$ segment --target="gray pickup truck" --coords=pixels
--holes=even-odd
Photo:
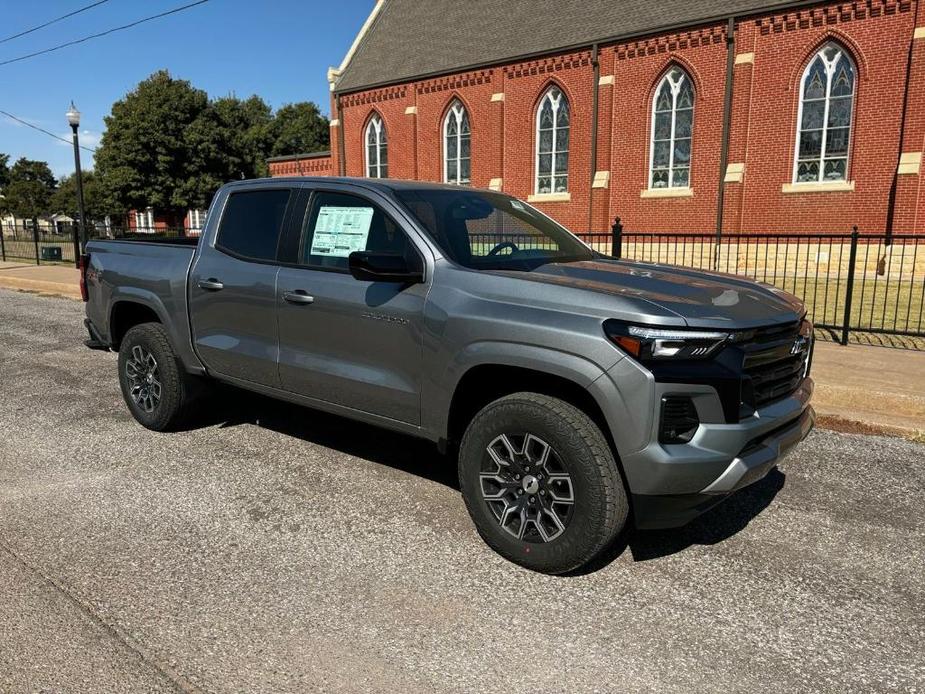
[[[91,347],[118,350],[118,378],[129,410],[142,426],[159,431],[176,427],[210,379],[424,438],[457,456],[461,492],[478,532],[500,555],[533,570],[561,574],[585,565],[611,543],[629,522],[643,528],[681,526],[735,491],[762,478],[813,426],[811,363],[812,327],[799,300],[783,291],[747,279],[654,264],[620,261],[594,252],[564,228],[528,204],[504,194],[461,187],[386,180],[283,178],[227,184],[215,195],[201,239],[183,242],[93,241],[87,246],[82,279]]]

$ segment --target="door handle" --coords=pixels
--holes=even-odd
[[[214,278],[210,278],[206,280],[201,280],[197,283],[199,287],[205,290],[213,291],[217,291],[222,290],[224,286],[223,283]]]
[[[285,292],[283,295],[284,300],[290,303],[304,305],[313,303],[314,297],[309,295],[303,290],[296,290],[292,292]]]

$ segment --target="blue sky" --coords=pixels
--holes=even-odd
[[[82,113],[81,142],[93,147],[98,141],[112,104],[153,71],[164,68],[214,96],[259,94],[275,109],[288,102],[314,100],[326,114],[330,113],[326,69],[339,64],[373,6],[375,0],[339,0],[333,3],[320,0],[211,0],[204,5],[118,33],[21,62],[0,66],[0,108],[59,135],[71,137],[64,114],[72,98]],[[190,0],[110,0],[102,5],[19,39],[0,44],[0,62],[186,4]],[[0,116],[0,153],[48,161],[56,176],[74,172],[71,146]],[[90,4],[92,0],[44,0],[40,2],[0,1],[0,39]],[[82,152],[85,168],[91,154]]]

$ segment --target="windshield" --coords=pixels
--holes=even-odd
[[[593,259],[592,251],[563,228],[531,206],[507,195],[461,189],[397,189],[394,193],[407,207],[447,257],[465,267],[477,270],[510,270],[529,271],[548,263],[564,263]]]

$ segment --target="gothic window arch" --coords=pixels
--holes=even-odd
[[[448,110],[444,119],[443,128],[444,181],[448,183],[463,184],[469,184],[471,173],[471,136],[469,116],[465,107],[459,99],[455,99]]]
[[[563,193],[568,192],[568,170],[570,115],[568,99],[558,86],[551,86],[545,93],[539,103],[536,114],[536,133],[535,190],[536,194]]]
[[[373,114],[367,124],[365,132],[366,170],[367,177],[374,178],[388,178],[387,136],[385,126],[380,114]]]
[[[847,174],[856,78],[856,68],[853,60],[842,46],[829,41],[817,51],[806,67],[801,78],[793,179],[794,183],[817,183],[847,180]]]
[[[694,107],[694,89],[689,75],[679,67],[672,67],[663,77],[656,88],[653,98],[650,149],[649,187],[654,189],[663,188],[685,188],[690,186],[690,176]]]

